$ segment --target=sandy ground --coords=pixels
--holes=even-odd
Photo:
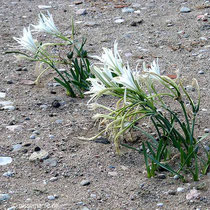
[[[26,85],[23,80],[35,80],[34,64],[16,61],[14,57],[3,53],[16,44],[12,37],[21,35],[23,27],[37,22],[37,16],[40,11],[37,5],[51,5],[50,11],[53,15],[56,25],[67,34],[71,32],[70,17],[74,18],[78,37],[87,37],[87,49],[92,54],[101,54],[103,47],[112,47],[115,40],[119,42],[119,48],[124,59],[130,62],[134,68],[139,61],[140,66],[143,61],[151,62],[158,56],[162,74],[174,73],[179,68],[184,81],[189,85],[193,77],[198,79],[201,89],[202,98],[201,107],[196,126],[196,136],[204,135],[204,129],[210,126],[209,114],[210,114],[209,84],[210,76],[209,70],[210,64],[210,26],[208,21],[198,21],[197,16],[210,12],[209,8],[203,6],[205,1],[201,0],[185,1],[181,0],[131,1],[105,1],[87,1],[75,2],[71,0],[46,1],[36,0],[20,0],[18,1],[2,1],[0,5],[0,54],[0,92],[6,92],[6,98],[0,98],[0,101],[12,101],[16,109],[12,111],[0,110],[0,156],[8,156],[13,158],[12,163],[5,166],[0,166],[0,194],[9,194],[10,198],[6,201],[0,201],[0,209],[7,209],[12,206],[18,209],[50,209],[61,210],[80,209],[87,210],[130,209],[184,209],[210,209],[209,188],[209,176],[201,176],[200,182],[193,182],[190,178],[186,184],[174,179],[167,172],[165,179],[152,178],[148,179],[145,174],[143,156],[127,150],[123,151],[123,156],[117,156],[112,144],[79,141],[78,136],[92,136],[97,133],[97,127],[92,119],[92,114],[88,109],[86,104],[88,99],[73,99],[66,96],[63,88],[50,86],[54,81],[50,81],[41,87]],[[48,158],[44,161],[29,161],[30,154],[40,149],[48,152]],[[187,201],[186,196],[194,187],[198,187],[200,195],[198,199]],[[127,5],[140,13],[123,13],[119,5]],[[180,13],[180,8],[186,6],[192,10],[188,13]],[[75,14],[80,9],[87,9],[87,14],[83,16]],[[56,99],[62,105],[58,108],[54,108],[51,103]],[[15,125],[20,129],[12,131],[5,127],[9,125]],[[14,172],[13,176],[9,177],[2,174],[9,171]],[[22,146],[18,151],[13,151],[13,147],[18,144]],[[176,192],[178,187],[183,187],[184,191],[180,193]],[[112,99],[104,98],[105,103],[112,103]],[[114,21],[121,18],[125,21],[120,24]],[[83,180],[88,181],[86,186],[80,185]],[[29,139],[35,130],[35,139]],[[47,196],[55,196],[54,201]],[[43,36],[38,38],[45,40]],[[203,74],[198,73],[203,70]]]

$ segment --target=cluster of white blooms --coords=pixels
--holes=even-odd
[[[143,65],[143,71],[132,71],[128,64],[124,65],[118,51],[117,46],[116,41],[114,45],[114,50],[103,48],[104,52],[101,57],[95,56],[101,63],[102,67],[93,66],[92,71],[96,78],[90,78],[91,86],[90,91],[86,92],[86,94],[91,94],[91,100],[103,94],[107,90],[111,88],[120,88],[124,89],[125,95],[127,90],[136,92],[140,91],[141,87],[140,80],[145,78],[150,79],[158,79],[158,75],[160,75],[160,71],[158,63],[159,62],[153,61],[150,68],[146,68],[145,62]]]
[[[55,27],[54,21],[52,16],[48,11],[46,16],[42,13],[39,14],[39,24],[37,25],[30,25],[28,28],[24,28],[23,31],[23,36],[19,38],[15,37],[14,38],[18,43],[20,46],[20,48],[28,51],[34,54],[38,51],[40,45],[33,39],[32,34],[31,32],[35,31],[36,32],[44,32],[48,33],[52,35],[58,36],[60,33],[56,26]],[[31,26],[35,29],[31,30]]]

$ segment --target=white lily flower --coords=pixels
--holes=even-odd
[[[112,72],[106,67],[108,66],[104,66],[104,68],[103,69],[97,68],[99,67],[94,66],[92,70],[92,71],[97,78],[106,86],[109,87],[107,86],[111,86],[113,85],[112,83],[112,78],[113,80]]]
[[[45,32],[51,34],[56,35],[60,34],[59,30],[57,28],[54,23],[54,21],[52,15],[48,12],[50,11],[47,11],[48,17],[46,16],[42,13],[39,14],[39,24],[37,25],[31,25],[34,27],[34,31],[41,32]]]
[[[127,65],[127,68],[124,67],[121,75],[117,77],[114,77],[113,80],[120,84],[122,84],[125,88],[130,89],[134,91],[138,91],[140,89],[136,85],[140,83],[136,80],[135,80],[133,75],[130,69],[129,65]]]
[[[147,68],[145,63],[143,63],[143,72],[146,74],[142,76],[145,77],[143,76],[147,77],[148,76],[153,79],[158,79],[158,77],[153,74],[161,75],[160,74],[160,69],[158,63],[158,59],[156,63],[154,59],[153,63],[152,63],[150,68]]]
[[[100,96],[101,92],[104,92],[102,91],[106,90],[106,88],[104,84],[99,80],[96,78],[90,78],[87,80],[91,82],[91,86],[89,91],[85,92],[85,94],[89,94],[91,95],[91,99],[88,102],[88,103],[98,96]]]
[[[109,49],[105,48],[103,48],[104,52],[101,57],[97,56],[95,56],[93,57],[99,60],[105,65],[107,65],[108,68],[116,74],[119,75],[123,72],[120,72],[123,70],[123,66],[124,66],[122,62],[122,60],[117,49],[117,45],[118,45],[116,41],[114,44],[114,50]]]
[[[21,48],[29,51],[34,54],[38,51],[38,49],[37,45],[36,45],[31,33],[30,26],[27,28],[29,29],[25,28],[23,30],[23,36],[20,38],[13,37],[21,46]]]
[[[107,88],[104,86],[105,85],[101,83],[98,79],[94,78],[89,78],[88,80],[91,82],[92,86],[90,90],[91,91],[87,91],[91,93],[96,93],[101,91]]]

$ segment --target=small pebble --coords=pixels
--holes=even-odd
[[[80,201],[80,202],[77,203],[77,205],[85,205],[85,203],[84,203]]]
[[[158,174],[157,177],[159,179],[166,179],[166,175],[164,174]]]
[[[207,41],[209,40],[205,37],[200,37],[200,40],[203,41]]]
[[[116,172],[108,172],[108,175],[113,176],[117,176],[119,174]]]
[[[175,180],[179,179],[179,175],[175,175],[174,178]]]
[[[181,31],[176,32],[179,34],[185,34],[185,32],[181,30]]]
[[[36,130],[35,131],[34,129],[33,134],[38,135],[40,134],[40,131]]]
[[[201,70],[197,73],[200,74],[204,74],[204,72],[205,71]]]
[[[188,34],[184,34],[183,37],[185,38],[189,38],[191,36]]]
[[[57,82],[53,83],[52,84],[53,87],[58,87],[62,85],[59,83],[55,83]]]
[[[177,190],[177,192],[184,192],[185,190],[186,189],[182,187],[178,187]]]
[[[123,171],[128,170],[128,167],[125,166],[121,166],[122,170],[125,170]]]
[[[129,52],[127,53],[125,53],[126,58],[127,57],[131,57],[133,54]]]
[[[2,107],[2,109],[10,111],[14,111],[16,108],[13,106],[10,105]]]
[[[47,166],[54,167],[58,166],[57,165],[57,159],[53,158],[49,158],[49,159],[44,160],[43,164]]]
[[[41,150],[41,148],[37,146],[34,148],[35,153],[36,152],[37,152]]]
[[[10,198],[9,194],[0,194],[0,201],[5,201],[10,199]]]
[[[87,13],[86,9],[80,9],[78,10],[77,10],[76,14],[79,15],[86,15]]]
[[[42,110],[46,110],[48,107],[47,105],[43,104],[44,105],[40,105],[40,107]]]
[[[49,92],[52,94],[56,94],[56,91],[52,90]]]
[[[15,70],[19,72],[22,71],[22,67],[20,67]]]
[[[209,152],[210,151],[210,147],[208,146],[204,146],[205,150]]]
[[[201,111],[205,112],[209,111],[207,109],[202,109]]]
[[[22,147],[22,145],[21,144],[17,144],[12,146],[12,151],[14,152],[19,151]]]
[[[209,128],[205,128],[207,129],[204,129],[205,134],[206,133],[210,133],[210,129]]]
[[[90,185],[90,181],[88,180],[82,180],[80,183],[81,186],[85,186]]]
[[[157,205],[158,207],[162,207],[163,205],[163,203],[158,203]]]
[[[184,88],[188,91],[195,91],[195,88],[192,86],[190,85],[188,85]]]
[[[142,22],[143,24],[143,19],[135,21],[132,21],[130,25],[133,26],[137,26],[141,24]]]
[[[182,7],[180,10],[181,13],[187,13],[191,12],[191,9],[187,7]]]
[[[52,103],[52,106],[55,108],[59,108],[61,105],[59,101],[58,100],[54,100]]]
[[[135,14],[140,14],[142,12],[139,10],[134,11]]]
[[[20,125],[9,125],[11,126],[6,126],[7,129],[13,132],[22,130],[23,127]]]
[[[35,139],[36,138],[36,134],[35,136],[34,134],[30,136],[30,139]]]
[[[13,84],[14,82],[12,80],[8,80],[7,83],[8,84]]]
[[[169,190],[167,194],[170,195],[176,195],[176,191],[172,190],[170,190],[170,192]]]
[[[12,158],[10,157],[0,157],[0,165],[6,165],[11,163],[12,162]]]
[[[0,105],[3,106],[8,106],[13,104],[13,102],[9,101],[0,101]]]
[[[56,137],[53,135],[49,135],[50,140],[51,139],[54,139]]]
[[[49,9],[53,7],[49,5],[48,5],[38,5],[38,8],[41,9]]]
[[[29,158],[30,161],[43,160],[48,158],[49,157],[49,153],[47,151],[43,150],[42,150],[38,152],[33,152]]]
[[[122,23],[126,20],[122,19],[117,19],[113,22],[118,23]]]
[[[77,0],[79,1],[75,1],[74,4],[77,5],[82,4],[84,1]]]
[[[0,92],[0,98],[5,98],[6,97],[6,93],[2,92]]]
[[[8,171],[4,173],[3,176],[6,177],[10,177],[14,176],[14,172],[10,171]]]
[[[122,12],[125,13],[133,13],[134,11],[134,9],[126,7],[122,9]]]
[[[96,198],[96,194],[91,194],[90,197],[92,198]]]
[[[191,189],[189,193],[187,193],[186,198],[188,200],[196,199],[200,197],[200,193],[197,191],[199,190],[193,189],[192,190]]]
[[[16,210],[16,207],[14,206],[10,207],[6,210]]]
[[[50,200],[55,200],[55,196],[51,195],[47,197],[49,201]]]
[[[54,182],[58,180],[58,177],[51,177],[50,180],[52,182]]]
[[[59,119],[55,121],[57,124],[62,124],[63,122],[63,120]]]

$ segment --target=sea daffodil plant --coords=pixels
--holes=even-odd
[[[87,58],[87,52],[83,48],[85,44],[86,40],[83,39],[82,44],[77,44],[77,41],[74,40],[74,24],[72,20],[72,33],[70,38],[62,33],[56,26],[53,19],[52,15],[47,11],[47,15],[40,13],[39,16],[39,21],[37,25],[32,24],[27,28],[23,28],[23,36],[19,38],[15,37],[14,38],[19,45],[19,49],[25,51],[11,51],[6,53],[14,53],[19,56],[16,58],[26,59],[40,63],[39,66],[46,67],[38,76],[35,82],[36,84],[40,82],[40,78],[47,70],[51,69],[55,70],[59,77],[60,78],[55,77],[54,79],[63,86],[66,90],[67,95],[72,97],[76,97],[75,88],[79,93],[82,98],[83,96],[83,91],[89,89],[89,82],[86,80],[91,76],[90,71],[90,64]],[[53,38],[58,38],[62,41],[58,42],[47,42],[45,43],[39,42],[33,38],[33,33],[36,34],[41,32],[46,33],[52,35]],[[59,50],[61,47],[62,53],[65,49],[67,52],[63,57]],[[56,51],[60,52],[57,54],[52,52],[52,48],[56,47]],[[62,66],[65,70],[61,72],[58,68]]]
[[[193,83],[198,93],[198,99],[196,103],[185,89],[180,78],[173,80],[166,76],[160,74],[160,69],[157,61],[153,61],[149,69],[144,63],[142,72],[137,70],[132,71],[129,66],[124,64],[117,49],[117,43],[115,43],[113,51],[109,49],[105,49],[101,57],[97,57],[101,63],[92,67],[92,72],[96,78],[90,78],[91,88],[87,94],[92,94],[89,103],[103,95],[110,95],[119,98],[115,108],[102,105],[95,103],[90,104],[91,108],[104,108],[109,113],[105,114],[97,113],[93,119],[100,119],[100,125],[106,125],[99,133],[99,134],[89,139],[92,140],[105,133],[109,134],[111,139],[113,138],[117,153],[120,153],[120,145],[122,145],[140,152],[140,150],[124,143],[123,136],[132,130],[138,130],[148,138],[148,141],[142,143],[143,150],[148,177],[154,176],[156,171],[160,168],[164,168],[172,173],[177,175],[184,179],[184,175],[180,172],[187,171],[193,175],[193,180],[198,180],[198,172],[201,167],[205,174],[210,163],[210,155],[206,150],[206,161],[203,161],[198,152],[201,147],[203,140],[206,136],[200,139],[195,138],[194,131],[196,118],[200,105],[200,93],[199,86],[196,79],[193,79]],[[157,137],[155,137],[141,127],[141,121],[148,119],[153,124],[152,126],[156,132]],[[176,157],[178,152],[179,164],[176,169],[169,162]],[[178,114],[177,110],[174,108],[174,104],[181,111],[182,115]],[[187,105],[191,108],[192,117],[189,115]],[[172,154],[176,155],[172,158]]]

